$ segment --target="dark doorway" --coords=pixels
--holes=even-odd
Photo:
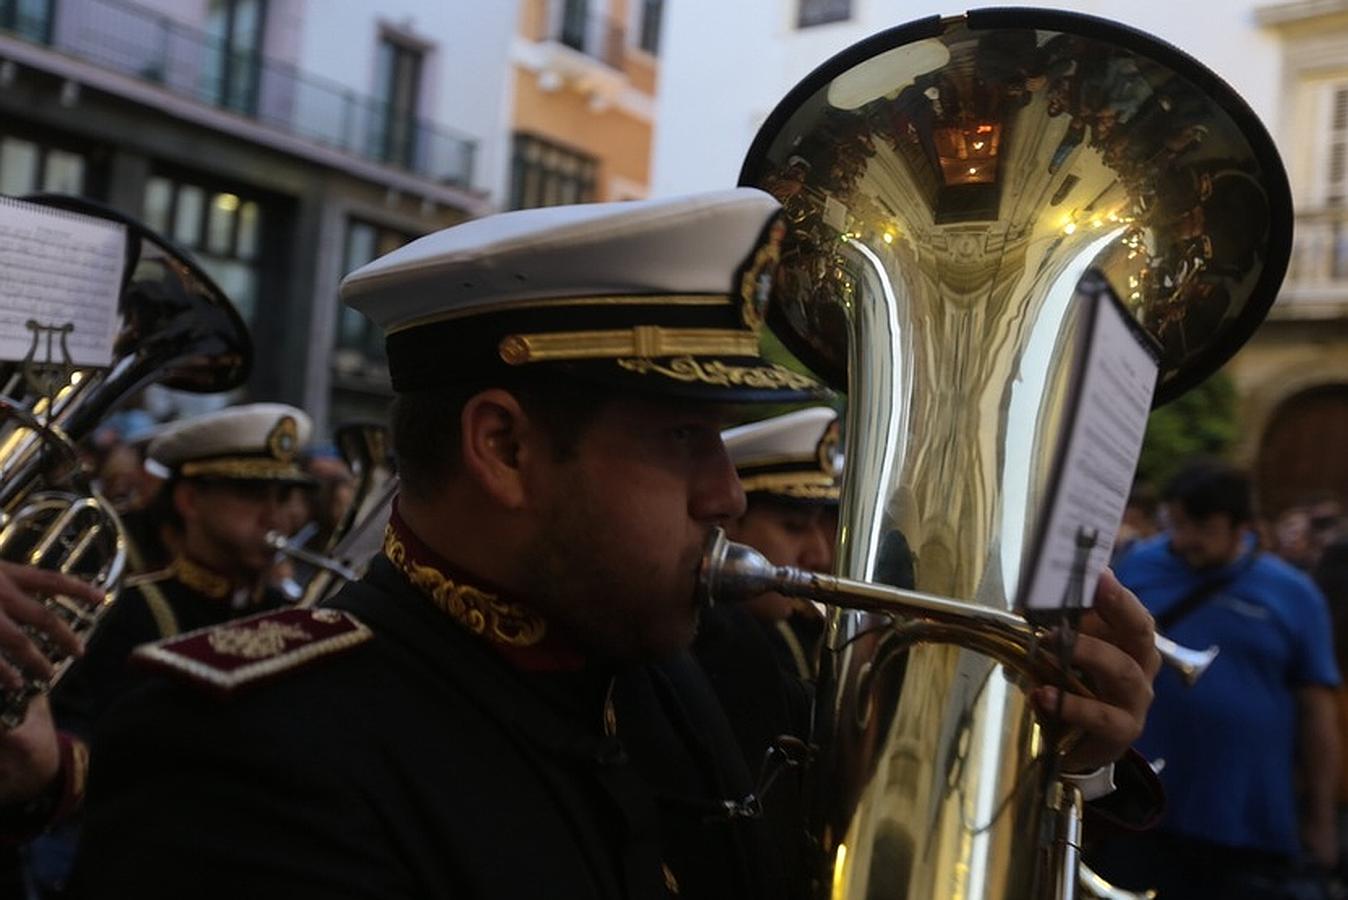
[[[1315,494],[1329,491],[1348,500],[1348,384],[1333,384],[1314,388],[1298,394],[1283,402],[1274,414],[1263,436],[1256,469],[1257,482],[1262,514],[1271,517]]]

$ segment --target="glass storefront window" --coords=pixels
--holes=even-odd
[[[52,149],[47,152],[41,188],[45,191],[78,195],[82,193],[85,180],[85,160],[81,155],[61,150]]]
[[[202,215],[205,208],[205,192],[199,186],[180,184],[177,191],[176,207],[174,215],[173,237],[177,241],[189,247],[198,246],[202,230]]]
[[[144,199],[143,219],[148,227],[158,232],[167,232],[170,220],[173,197],[173,185],[168,179],[156,176],[147,180]]]
[[[14,136],[0,137],[0,193],[18,195],[41,191],[80,195],[86,194],[87,158],[81,154]]]
[[[5,138],[0,141],[0,193],[15,195],[30,193],[36,188],[39,164],[38,147],[31,142],[12,138]]]
[[[210,253],[226,255],[231,254],[236,217],[240,203],[239,197],[231,193],[217,193],[212,197],[207,220],[206,243],[205,249]]]
[[[143,204],[143,218],[149,227],[172,236],[191,251],[209,275],[219,284],[247,322],[255,324],[260,298],[261,273],[258,257],[264,224],[262,206],[258,201],[244,198],[237,191],[212,189],[167,175],[156,175],[147,180]]]
[[[250,260],[256,257],[258,249],[259,208],[257,203],[249,201],[241,204],[239,209],[236,253],[240,258]]]

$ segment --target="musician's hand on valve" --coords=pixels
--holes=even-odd
[[[1064,759],[1064,770],[1070,772],[1090,771],[1118,760],[1141,734],[1153,696],[1152,683],[1162,661],[1154,645],[1154,620],[1141,602],[1106,569],[1102,574],[1092,608],[1081,620],[1071,663],[1086,676],[1095,693],[1094,699],[1068,694],[1062,698],[1061,716],[1064,724],[1081,729],[1083,735]],[[1058,688],[1042,685],[1034,690],[1034,699],[1040,710],[1050,717],[1058,712]]]
[[[37,597],[58,594],[95,604],[103,601],[103,593],[85,582],[56,572],[8,562],[0,561],[0,688],[15,689],[21,687],[24,680],[21,670],[35,677],[48,678],[53,674],[52,665],[37,645],[23,629],[25,625],[44,633],[64,655],[79,655],[82,651],[81,642],[71,629],[55,614],[44,607]]]
[[[52,785],[60,770],[60,748],[56,730],[47,698],[41,695],[30,702],[23,724],[8,731],[0,730],[0,809],[25,803],[38,797]]]

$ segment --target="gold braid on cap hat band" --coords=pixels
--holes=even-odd
[[[508,335],[499,342],[498,351],[502,360],[511,366],[546,361],[631,357],[650,358],[690,355],[756,357],[760,351],[757,333],[738,329],[683,328],[644,325],[621,329]]]
[[[293,461],[265,457],[236,457],[186,462],[179,467],[181,476],[191,478],[207,478],[211,477],[244,480],[272,480],[276,479],[303,480],[306,476]]]
[[[789,496],[813,499],[837,499],[839,495],[839,487],[837,481],[828,474],[817,472],[788,472],[754,475],[740,478],[745,493],[762,492],[778,493]]]

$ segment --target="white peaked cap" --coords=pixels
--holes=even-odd
[[[279,403],[257,403],[232,407],[166,425],[148,446],[147,455],[150,460],[182,477],[243,480],[278,480],[300,482],[309,480],[297,463],[298,455],[310,439],[312,428],[311,418],[299,408]]]
[[[748,493],[768,493],[791,499],[837,502],[842,463],[836,412],[829,407],[812,407],[783,415],[731,428],[722,433],[723,441]]]
[[[467,222],[417,240],[352,272],[342,281],[341,298],[385,331],[394,390],[411,391],[527,370],[546,371],[689,395],[718,394],[727,399],[783,399],[817,397],[820,388],[811,378],[761,357],[758,338],[782,234],[777,200],[754,188],[738,188],[671,199],[552,207],[508,212]]]

